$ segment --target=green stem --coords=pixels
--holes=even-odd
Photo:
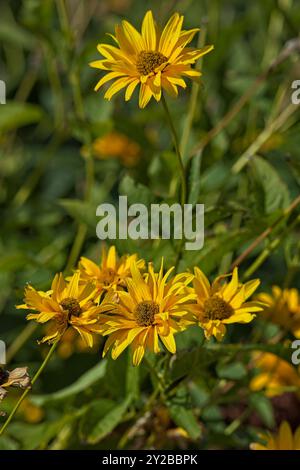
[[[187,194],[186,179],[185,170],[180,150],[179,142],[176,130],[166,101],[164,96],[162,93],[162,103],[170,129],[172,136],[175,149],[178,161],[179,168],[181,179],[181,202],[182,208],[186,202]]]
[[[0,436],[3,434],[9,424],[12,420],[20,406],[23,401],[29,393],[31,389],[32,388],[26,388],[14,407],[7,419],[3,425],[0,431]],[[51,357],[55,350],[59,340],[55,341],[57,342],[54,342],[49,351],[43,362],[34,376],[31,382],[32,386],[33,386],[47,365]]]

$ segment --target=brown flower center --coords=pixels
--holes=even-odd
[[[204,302],[204,315],[205,319],[210,320],[223,320],[229,318],[233,313],[233,309],[230,304],[225,301],[221,298],[215,295],[208,299]]]
[[[141,301],[137,306],[135,310],[134,314],[136,321],[139,326],[150,326],[154,324],[155,316],[159,311],[159,305],[156,303],[152,301]]]
[[[79,302],[76,300],[78,299],[73,298],[69,297],[71,298],[64,298],[60,304],[62,308],[68,312],[69,317],[73,316],[71,315],[78,316],[79,316],[81,312],[81,308]]]
[[[162,53],[154,51],[141,51],[138,56],[136,66],[137,70],[140,74],[145,76],[151,73],[152,72],[159,66],[168,60]]]
[[[105,268],[103,272],[103,281],[104,285],[108,286],[109,285],[113,282],[116,276],[116,272],[111,268]]]

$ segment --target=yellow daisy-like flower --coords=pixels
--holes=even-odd
[[[160,352],[159,339],[169,351],[174,354],[176,350],[174,334],[186,328],[190,322],[187,307],[192,295],[186,293],[186,286],[192,281],[192,275],[185,273],[180,274],[168,280],[170,275],[174,268],[169,269],[167,273],[163,275],[163,262],[159,273],[155,273],[150,262],[148,272],[143,276],[135,262],[131,266],[131,278],[127,278],[127,291],[117,291],[118,300],[112,313],[108,315],[101,315],[102,329],[102,334],[108,337],[104,348],[103,355],[111,348],[111,355],[114,360],[130,345],[133,352],[133,365],[139,365],[147,348],[154,353]]]
[[[135,166],[138,162],[140,157],[141,151],[139,144],[130,139],[125,135],[118,133],[120,132],[113,131],[95,140],[92,145],[93,154],[94,154],[96,158],[103,159],[114,158],[118,158],[124,166],[129,167]]]
[[[280,425],[278,432],[275,434],[268,432],[259,434],[258,437],[264,443],[252,443],[249,447],[253,450],[300,450],[300,425],[297,429],[293,435],[293,433],[290,426],[288,422],[284,421]]]
[[[250,281],[244,284],[240,283],[238,277],[238,268],[234,269],[230,283],[221,283],[225,276],[220,276],[211,284],[205,275],[197,266],[194,271],[195,275],[193,283],[197,304],[191,306],[191,311],[194,313],[199,324],[204,330],[207,339],[214,335],[220,341],[226,333],[226,325],[233,323],[249,323],[255,316],[254,312],[263,310],[258,302],[245,302],[250,297],[260,284],[258,279]]]
[[[76,271],[68,283],[64,279],[62,274],[56,274],[52,283],[51,290],[46,292],[41,291],[37,291],[31,286],[26,287],[25,292],[25,304],[17,306],[17,308],[33,310],[40,312],[27,314],[27,320],[33,320],[43,324],[47,322],[51,322],[51,328],[47,335],[41,341],[50,343],[59,339],[70,326],[77,331],[88,346],[92,347],[94,343],[94,333],[99,333],[99,324],[98,319],[101,312],[109,310],[105,300],[101,305],[97,305],[94,301],[98,294],[96,287],[92,282],[84,285],[80,285],[80,273]]]
[[[144,260],[138,260],[137,254],[122,256],[120,259],[117,254],[115,246],[111,246],[108,251],[103,246],[101,260],[99,265],[85,257],[81,257],[78,268],[81,274],[81,280],[85,282],[94,282],[99,293],[112,289],[116,290],[125,287],[126,278],[131,276],[130,269],[133,263],[137,263],[139,268],[143,269],[145,264]]]
[[[200,49],[186,47],[200,29],[182,30],[183,21],[184,17],[176,13],[171,17],[162,32],[160,32],[153,18],[152,12],[148,11],[143,20],[141,34],[129,22],[125,21],[115,27],[115,36],[111,35],[118,47],[100,43],[97,48],[104,59],[91,62],[91,66],[109,72],[100,79],[95,88],[95,92],[99,90],[102,85],[111,80],[115,80],[103,97],[109,100],[120,90],[126,88],[125,97],[126,102],[130,99],[136,87],[140,84],[139,105],[143,109],[153,96],[158,102],[161,98],[163,88],[169,94],[175,98],[178,94],[178,86],[186,88],[186,84],[183,77],[198,79],[201,73],[191,67],[200,57],[212,50],[214,46],[206,46]]]
[[[250,389],[253,391],[265,390],[266,395],[270,397],[281,395],[292,388],[296,392],[300,393],[300,376],[298,371],[288,362],[271,353],[259,353],[254,355],[254,367],[257,367],[261,372],[252,379],[250,383]]]
[[[256,297],[267,306],[264,309],[264,316],[265,318],[282,327],[286,330],[291,332],[296,338],[300,338],[300,295],[297,289],[293,288],[289,289],[282,289],[277,286],[272,286],[272,295],[265,293],[261,293]]]

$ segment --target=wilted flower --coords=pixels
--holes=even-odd
[[[23,389],[27,388],[31,386],[31,381],[28,372],[28,367],[23,367],[17,368],[10,372],[0,367],[0,402],[4,399],[7,393],[7,388],[12,387],[18,387]]]
[[[148,11],[143,20],[141,34],[130,23],[124,20],[121,25],[115,25],[115,36],[111,35],[118,47],[105,44],[98,44],[98,50],[105,59],[92,62],[91,66],[109,72],[100,79],[95,88],[96,91],[108,81],[116,79],[106,92],[104,98],[109,100],[120,90],[126,88],[125,97],[126,102],[130,99],[136,87],[140,84],[139,105],[143,109],[152,97],[160,101],[163,89],[172,96],[176,97],[178,93],[177,86],[186,88],[186,84],[182,76],[197,80],[202,73],[190,67],[201,57],[212,50],[214,46],[206,46],[200,49],[186,47],[200,29],[182,30],[183,21],[184,17],[176,13],[171,17],[161,33],[153,18],[152,12]]]

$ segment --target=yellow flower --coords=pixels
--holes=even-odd
[[[22,414],[25,421],[33,424],[41,422],[45,414],[44,410],[40,407],[32,403],[29,399],[25,399],[21,404],[19,410],[20,413]]]
[[[85,257],[81,257],[79,264],[79,270],[81,274],[81,280],[88,282],[94,282],[99,293],[113,289],[118,289],[126,286],[125,281],[127,277],[131,276],[130,269],[131,265],[136,262],[139,268],[143,270],[144,264],[144,260],[138,260],[138,256],[136,254],[130,255],[126,255],[120,258],[117,255],[115,246],[111,246],[108,251],[103,246],[101,261],[99,265]]]
[[[126,87],[125,100],[129,101],[135,89],[140,83],[139,106],[144,109],[153,95],[157,102],[161,99],[162,89],[175,98],[178,94],[177,86],[186,88],[186,83],[182,77],[187,77],[193,79],[198,79],[201,73],[190,67],[202,56],[212,50],[214,46],[206,46],[200,49],[186,47],[200,29],[182,30],[183,21],[184,17],[176,13],[171,17],[161,33],[153,19],[152,11],[148,11],[143,20],[141,34],[129,22],[125,21],[115,27],[115,36],[111,35],[118,47],[100,43],[97,48],[104,59],[91,62],[91,66],[109,72],[100,79],[95,88],[96,92],[102,85],[111,80],[116,79],[106,92],[104,98],[110,100],[114,94]]]
[[[277,286],[272,286],[272,295],[265,293],[259,294],[257,299],[267,305],[264,309],[264,314],[265,318],[291,332],[296,338],[300,338],[300,295],[296,288],[286,289],[282,289]]]
[[[28,286],[25,290],[25,304],[16,307],[38,311],[40,313],[31,313],[26,316],[27,320],[35,320],[39,323],[51,322],[51,327],[48,335],[43,338],[40,342],[53,342],[61,338],[68,327],[74,328],[80,335],[89,347],[93,347],[94,337],[93,333],[99,333],[99,328],[98,319],[100,313],[109,309],[105,301],[99,306],[94,301],[98,293],[94,283],[89,283],[84,285],[80,285],[80,272],[75,272],[68,283],[64,279],[62,274],[56,274],[52,283],[51,290],[46,292],[40,291],[36,291],[32,286]]]
[[[100,336],[95,336],[94,341],[93,348],[89,348],[83,340],[77,333],[74,329],[69,328],[64,334],[59,343],[57,349],[57,354],[63,359],[68,359],[72,354],[76,352],[85,353],[92,353],[96,351],[99,346],[98,337],[100,340]]]
[[[8,371],[4,369],[0,365],[0,403],[4,399],[7,393],[7,388],[12,387],[18,387],[24,389],[31,387],[31,380],[28,373],[28,367],[23,367],[17,368],[12,371]],[[1,417],[1,411],[0,414]]]
[[[258,279],[250,281],[244,284],[239,283],[238,274],[238,268],[234,269],[231,282],[222,284],[221,282],[224,276],[219,276],[211,285],[202,271],[196,267],[194,271],[195,275],[193,283],[197,304],[191,306],[191,311],[194,313],[199,324],[204,330],[206,338],[214,336],[220,341],[226,333],[226,325],[233,323],[248,323],[255,317],[254,313],[263,310],[258,302],[245,302],[257,288],[260,282]]]
[[[249,447],[253,450],[300,450],[300,425],[297,429],[293,435],[290,425],[285,421],[280,424],[279,431],[275,434],[271,434],[270,432],[262,433],[258,436],[263,443],[252,443]]]
[[[111,356],[115,360],[130,344],[133,352],[133,365],[139,365],[147,348],[156,353],[160,352],[159,339],[170,352],[174,354],[176,350],[174,334],[185,329],[189,322],[187,310],[187,304],[193,295],[185,293],[186,286],[192,280],[192,275],[185,273],[180,274],[169,280],[168,279],[174,268],[169,269],[167,273],[163,275],[163,262],[159,273],[155,273],[150,262],[148,271],[143,277],[136,262],[131,264],[131,277],[126,280],[128,292],[124,291],[117,292],[118,300],[112,313],[108,315],[102,315],[101,320],[103,324],[102,334],[109,337],[106,342],[103,354],[104,356],[111,347]]]
[[[290,364],[286,361],[271,353],[257,353],[254,358],[254,366],[262,371],[252,379],[250,383],[250,390],[255,391],[265,389],[266,395],[270,397],[283,394],[292,387],[296,391],[300,392],[300,376],[297,370]]]
[[[139,145],[135,142],[128,138],[127,136],[114,131],[107,134],[95,140],[92,145],[93,152],[96,157],[101,159],[114,158],[118,158],[124,166],[129,167],[135,166],[139,160],[141,149]]]

